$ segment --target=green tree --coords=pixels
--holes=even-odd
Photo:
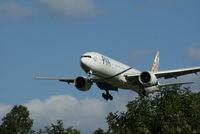
[[[48,134],[80,134],[80,131],[75,129],[72,128],[74,127],[70,127],[66,129],[65,129],[62,121],[61,120],[57,120],[56,124],[52,124],[49,126],[45,127],[45,132]]]
[[[43,134],[44,133],[42,129],[38,129],[40,130],[36,133],[39,134]]]
[[[106,117],[109,128],[108,132],[112,134],[141,134],[139,133],[148,134],[157,134],[161,133],[166,134],[170,133],[183,134],[181,133],[190,134],[196,134],[200,133],[200,93],[194,93],[189,90],[189,88],[180,88],[179,86],[175,86],[161,89],[158,93],[151,95],[147,97],[139,97],[132,101],[128,103],[127,107],[127,111],[122,113],[117,112],[115,113],[111,113]]]
[[[59,121],[58,119],[57,124],[51,124],[51,126],[49,126],[45,127],[47,133],[50,134],[66,134],[65,131],[63,123],[60,119]]]
[[[2,121],[3,121],[0,128],[0,132],[5,134],[28,134],[33,133],[33,130],[31,130],[33,124],[33,120],[32,119],[31,120],[29,116],[29,112],[27,108],[27,107],[20,105],[18,106],[14,106],[10,112],[5,115],[7,116],[3,117]]]
[[[103,132],[105,131],[99,128],[95,131],[94,132],[93,134],[110,134],[106,132]]]
[[[80,134],[80,131],[73,128],[74,127],[70,127],[66,129],[66,134]]]

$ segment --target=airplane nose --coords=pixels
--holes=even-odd
[[[80,61],[81,65],[85,65],[85,60],[82,56],[80,59]]]
[[[84,71],[87,72],[90,70],[88,66],[87,67],[87,62],[85,58],[83,57],[81,57],[80,62],[80,64]]]
[[[84,58],[86,57],[81,56],[80,61],[80,63],[86,66],[88,61],[88,59]]]

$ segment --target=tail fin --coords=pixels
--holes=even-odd
[[[151,72],[157,72],[159,67],[159,63],[160,51],[157,51],[154,61],[154,63],[153,63]]]

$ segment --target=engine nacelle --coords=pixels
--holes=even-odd
[[[75,86],[78,90],[83,91],[87,91],[91,88],[92,82],[88,79],[84,77],[80,76],[81,77],[77,77],[75,80]]]
[[[146,72],[142,72],[139,77],[139,81],[142,85],[147,86],[153,86],[158,84],[158,82],[157,78],[153,73],[145,71]]]

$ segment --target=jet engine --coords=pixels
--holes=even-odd
[[[75,80],[75,86],[78,90],[83,91],[87,91],[91,88],[92,82],[88,79],[84,77],[80,76],[81,77],[77,77]]]
[[[142,85],[147,86],[153,86],[158,84],[158,81],[156,76],[151,72],[150,72],[144,71],[146,72],[142,72],[139,77],[139,81]]]

